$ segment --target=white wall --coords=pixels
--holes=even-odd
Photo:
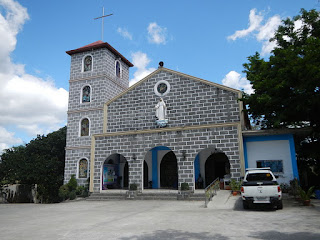
[[[287,183],[294,178],[291,157],[290,149],[289,140],[269,140],[271,141],[266,141],[246,142],[247,154],[247,158],[248,168],[257,168],[256,161],[259,160],[283,160],[283,174],[274,174],[279,176],[278,181],[280,183]]]

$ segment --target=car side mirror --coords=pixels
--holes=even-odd
[[[275,178],[278,179],[280,177],[277,175],[275,175]]]

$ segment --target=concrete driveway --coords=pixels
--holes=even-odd
[[[260,209],[248,210],[243,210],[239,196],[228,198],[234,203],[232,207],[212,207],[204,208],[204,202],[170,201],[106,201],[102,202],[88,201],[75,201],[56,204],[0,204],[0,240],[12,239],[16,240],[37,239],[53,240],[60,239],[87,239],[91,240],[100,239],[184,239],[217,239],[221,240],[236,239],[270,239],[297,240],[320,239],[320,200],[313,200],[314,207],[303,207],[291,200],[285,200],[283,210]]]

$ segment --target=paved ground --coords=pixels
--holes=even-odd
[[[313,200],[313,207],[304,207],[290,200],[285,201],[283,210],[260,209],[248,210],[242,210],[240,198],[226,195],[223,205],[219,200],[220,205],[210,203],[206,209],[203,202],[169,201],[106,201],[102,202],[76,201],[54,204],[0,204],[0,240],[12,239],[16,240],[37,239],[53,240],[60,239],[75,239],[79,240],[86,239],[92,240],[99,239],[137,239],[141,240],[154,239],[216,239],[221,240],[238,239],[268,239],[297,240],[320,239],[320,200]]]

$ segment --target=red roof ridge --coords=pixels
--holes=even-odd
[[[76,49],[72,50],[66,51],[67,54],[71,56],[73,54],[96,49],[102,48],[106,48],[110,51],[117,56],[121,58],[122,61],[126,63],[129,67],[133,67],[134,65],[121,54],[108,43],[100,40],[97,41],[92,43]]]
[[[103,43],[103,41],[99,40],[97,41],[92,43],[84,46],[80,48],[77,49],[79,49],[83,48],[90,47]]]

